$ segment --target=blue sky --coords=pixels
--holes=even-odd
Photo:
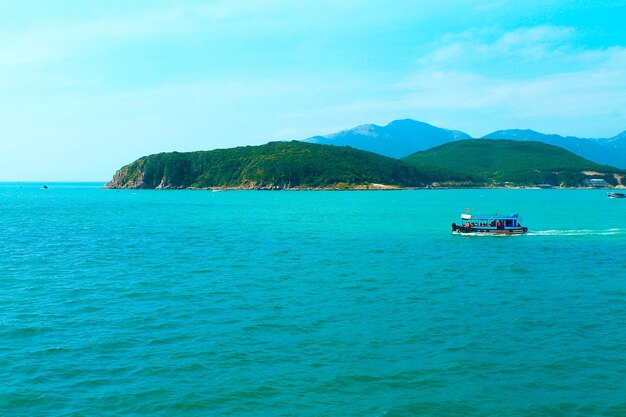
[[[166,151],[209,150],[331,133],[366,123],[385,124],[395,119],[410,118],[450,129],[460,129],[478,138],[497,129],[528,128],[547,133],[588,137],[612,137],[626,128],[626,1],[481,0],[431,1],[318,0],[314,2],[282,0],[174,1],[0,1],[0,181],[108,181],[119,167],[144,155]]]

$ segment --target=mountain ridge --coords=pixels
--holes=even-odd
[[[402,119],[393,121],[384,126],[373,124],[364,124],[332,134],[312,137],[302,140],[303,142],[340,146],[349,146],[359,149],[377,153],[386,156],[394,158],[400,158],[420,150],[424,150],[451,141],[471,138],[471,136],[461,131],[441,128],[422,122],[411,119]]]
[[[338,146],[349,146],[354,148],[373,152],[395,158],[403,158],[416,152],[426,150],[443,144],[460,140],[473,139],[470,135],[462,131],[447,129],[411,119],[403,119],[393,121],[384,126],[372,124],[365,124],[335,133],[307,138],[301,141]],[[528,129],[508,129],[495,131],[482,137],[484,139],[506,139],[522,141],[537,141],[561,147],[596,163],[615,166],[621,169],[626,169],[626,131],[610,138],[586,138],[571,136],[563,136],[556,134],[547,134]]]
[[[572,136],[563,136],[556,134],[546,134],[528,129],[510,129],[496,131],[484,136],[483,139],[504,139],[526,141],[537,141],[560,147],[592,161],[597,163],[614,166],[622,169],[626,169],[626,131],[610,138],[584,138]]]

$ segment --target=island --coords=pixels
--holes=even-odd
[[[192,152],[170,152],[144,156],[118,170],[105,188],[124,189],[222,189],[289,190],[381,190],[414,188],[465,187],[536,186],[540,185],[574,187],[585,186],[590,179],[600,180],[610,186],[621,186],[625,173],[616,168],[594,163],[561,148],[537,142],[521,142],[508,140],[464,139],[439,146],[398,159],[348,147],[317,144],[298,141],[284,142],[271,142],[264,145]]]

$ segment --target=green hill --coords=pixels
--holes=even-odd
[[[143,157],[120,169],[105,187],[110,188],[184,189],[189,188],[233,187],[271,189],[296,188],[353,188],[370,184],[381,184],[405,187],[424,186],[451,175],[444,170],[415,168],[399,160],[347,147],[313,144],[294,141],[290,142],[273,142],[259,146],[250,146],[219,150],[182,153],[175,152],[157,154]]]
[[[613,174],[622,172],[615,168],[594,163],[561,148],[537,142],[524,142],[505,140],[471,139],[448,143],[428,150],[415,153],[402,159],[409,164],[419,169],[431,166],[436,166],[449,171],[459,172],[472,177],[476,183],[482,183],[486,185],[510,183],[514,185],[529,185],[544,184],[570,186],[580,186],[586,178],[591,178],[582,171],[590,171],[602,173],[593,178],[602,178],[611,184],[618,184]]]

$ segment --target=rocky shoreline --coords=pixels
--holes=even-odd
[[[619,185],[612,187],[575,187],[553,186],[549,187],[527,186],[437,186],[415,187],[404,187],[392,185],[378,184],[353,185],[345,186],[311,187],[290,187],[275,185],[250,185],[219,187],[173,187],[169,186],[152,188],[140,186],[116,186],[108,183],[101,187],[105,189],[156,190],[187,190],[210,191],[218,192],[223,191],[395,191],[418,190],[440,190],[463,189],[585,189],[589,190],[596,189],[602,189],[606,190],[617,189],[626,189],[625,185]]]

